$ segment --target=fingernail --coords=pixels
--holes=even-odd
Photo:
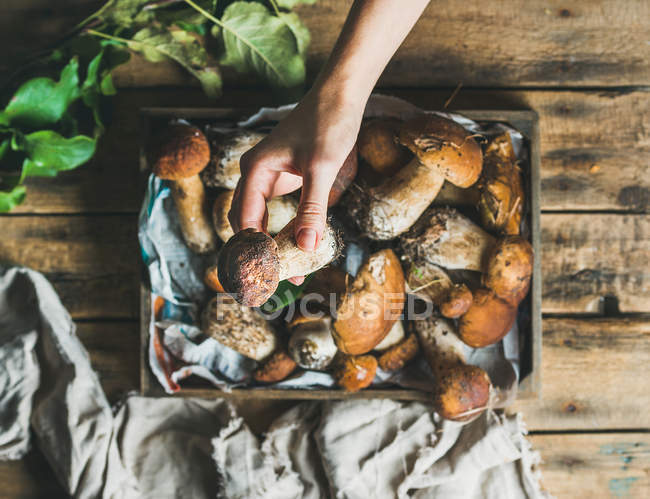
[[[317,238],[317,234],[315,230],[308,228],[299,230],[297,240],[298,246],[302,249],[307,251],[311,251],[315,249],[316,245]]]

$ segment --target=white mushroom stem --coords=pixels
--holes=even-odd
[[[288,345],[288,353],[297,364],[306,369],[322,370],[329,366],[338,350],[331,334],[331,318],[325,316],[324,318],[299,324],[294,329]]]
[[[427,319],[413,322],[420,341],[420,345],[427,361],[434,371],[434,372],[441,368],[456,364],[463,364],[466,362],[465,345],[456,334],[452,321],[442,318],[432,317]]]
[[[298,203],[295,199],[289,196],[282,196],[273,198],[267,203],[268,217],[267,229],[270,235],[275,235],[284,227],[296,216]],[[213,207],[213,222],[215,230],[220,239],[225,242],[229,240],[234,234],[228,218],[228,213],[231,207],[234,191],[230,190],[222,193],[216,198]]]
[[[453,285],[452,281],[445,270],[438,266],[423,259],[419,261],[411,263],[405,274],[407,285],[407,292],[432,303],[439,305],[450,289]]]
[[[278,248],[279,266],[279,281],[285,280],[291,277],[306,275],[315,271],[327,265],[338,256],[340,249],[340,243],[339,238],[335,230],[327,223],[320,243],[316,249],[312,251],[305,251],[299,248],[295,240],[294,231],[294,226],[295,220],[291,220],[274,238]]]
[[[378,186],[368,189],[369,202],[368,210],[361,225],[371,238],[381,240],[392,239],[409,229],[436,197],[444,182],[444,177],[434,168],[430,168],[422,164],[418,159],[414,158],[394,175]]]
[[[216,248],[216,238],[207,213],[206,199],[204,187],[198,175],[170,181],[171,194],[175,204],[184,238],[190,250],[196,253],[206,253]]]
[[[235,188],[241,176],[240,169],[240,160],[242,155],[262,140],[266,135],[258,132],[244,129],[228,134],[215,133],[208,130],[208,135],[211,148],[211,158],[209,166],[203,171],[202,176],[206,184],[211,187],[223,187],[229,189]]]

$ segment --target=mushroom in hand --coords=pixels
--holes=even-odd
[[[177,210],[183,236],[189,248],[196,253],[206,253],[216,249],[216,237],[209,219],[204,187],[198,174],[206,167],[210,158],[210,150],[207,139],[199,129],[188,125],[178,124],[169,127],[158,137],[149,151],[149,157],[154,175],[170,181],[171,194]]]
[[[320,245],[313,251],[304,251],[298,247],[294,237],[294,221],[292,220],[273,238],[264,233],[249,229],[242,230],[229,239],[219,253],[217,265],[218,279],[225,291],[241,304],[252,307],[261,306],[273,295],[280,281],[296,276],[307,275],[327,265],[339,255],[341,244],[337,232],[327,223]]]

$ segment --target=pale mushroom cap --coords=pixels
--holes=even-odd
[[[452,120],[432,114],[422,114],[406,122],[401,128],[399,138],[400,142],[411,150],[425,166],[435,169],[450,182],[460,187],[468,187],[474,184],[479,178],[482,168],[482,152],[480,146],[462,126]]]
[[[204,169],[210,160],[210,150],[208,142],[204,134],[197,128],[188,125],[176,124],[165,129],[155,140],[149,151],[149,159],[154,174],[160,178],[168,180],[176,180],[196,175]]]

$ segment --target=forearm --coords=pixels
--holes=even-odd
[[[429,0],[355,0],[340,35],[330,56],[314,84],[314,90],[323,93],[334,93],[364,105],[385,67],[418,19]]]

